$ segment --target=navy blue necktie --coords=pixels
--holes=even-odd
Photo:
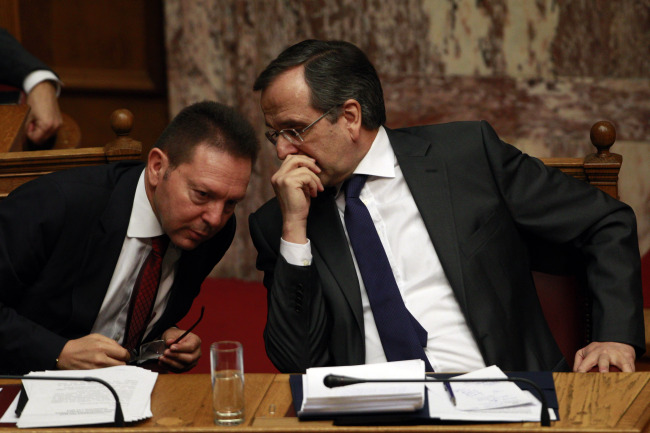
[[[433,371],[424,351],[427,344],[427,332],[412,315],[406,307],[397,285],[389,262],[369,212],[359,197],[360,192],[367,179],[367,175],[353,175],[345,185],[346,203],[344,218],[349,237],[368,296],[383,348],[388,361],[424,359],[427,371]]]

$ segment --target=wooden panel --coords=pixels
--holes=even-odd
[[[82,130],[82,147],[88,147],[101,146],[115,137],[109,126],[109,116],[112,111],[119,108],[128,108],[134,115],[134,124],[131,137],[142,142],[144,158],[168,122],[168,107],[166,98],[143,95],[121,94],[117,93],[113,94],[82,93],[78,92],[72,95],[66,94],[60,98],[60,105],[63,112],[67,113],[76,120]]]
[[[18,0],[0,0],[0,26],[6,29],[16,37],[20,34],[19,13],[19,4]]]
[[[0,0],[0,6],[14,2],[19,17],[15,27],[20,29],[18,36],[26,49],[50,66],[60,77],[64,84],[59,100],[61,110],[71,116],[80,127],[83,147],[103,146],[114,135],[108,126],[108,115],[117,108],[128,108],[134,113],[136,122],[131,136],[143,142],[143,156],[148,151],[169,121],[167,96],[164,33],[163,26],[163,5],[161,0],[69,0],[65,1],[47,0]]]
[[[23,45],[39,58],[55,69],[69,90],[87,89],[102,90],[119,90],[164,93],[165,83],[164,52],[164,43],[162,25],[162,2],[154,0],[139,1],[123,0],[102,1],[68,0],[64,2],[38,0],[29,0],[20,2],[20,15]],[[28,29],[39,29],[39,31],[28,31]]]

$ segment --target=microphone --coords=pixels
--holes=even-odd
[[[102,379],[91,377],[75,377],[53,376],[32,376],[10,375],[0,375],[0,379],[36,380],[73,381],[77,381],[96,382],[101,384],[107,388],[112,394],[115,400],[115,406],[114,425],[117,427],[124,427],[124,418],[119,398],[114,388],[107,382]]]
[[[324,378],[323,382],[326,387],[332,388],[361,383],[400,383],[413,382],[417,383],[434,382],[441,382],[445,383],[452,382],[515,382],[526,383],[536,390],[540,397],[542,408],[541,407],[540,424],[544,427],[550,427],[550,417],[548,411],[548,406],[546,398],[541,388],[534,381],[524,378],[518,377],[496,378],[481,379],[479,378],[456,378],[452,377],[444,379],[427,378],[421,379],[368,379],[329,374]]]

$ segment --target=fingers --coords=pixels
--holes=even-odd
[[[321,171],[314,159],[303,155],[289,155],[283,162],[280,168],[273,176],[271,180],[283,217],[283,239],[289,242],[305,244],[306,240],[306,223],[309,212],[311,198],[316,197],[319,192],[325,189],[318,175]]]
[[[598,370],[599,372],[604,373],[609,372],[610,364],[610,358],[608,354],[604,353],[599,356],[597,360]]]
[[[41,144],[55,134],[58,129],[59,125],[56,124],[49,119],[38,118],[36,115],[29,114],[27,122],[27,129],[26,133],[29,140],[36,144]]]
[[[609,372],[611,367],[616,367],[625,372],[635,372],[635,367],[634,363],[635,357],[635,352],[633,347],[627,344],[611,342],[593,342],[575,354],[574,367],[575,372],[589,372],[593,367],[597,366],[599,372]]]
[[[159,358],[159,364],[171,371],[178,372],[183,372],[191,370],[192,368],[196,366],[201,355],[200,348],[197,353],[181,353],[171,352],[167,355],[167,350],[163,356]]]
[[[128,351],[113,340],[100,334],[93,334],[67,342],[59,356],[57,364],[57,368],[62,369],[88,369],[99,368],[118,365],[124,365],[130,357]]]
[[[314,158],[310,157],[306,155],[298,154],[293,154],[287,156],[283,162],[278,172],[285,172],[290,171],[296,168],[304,167],[308,169],[317,174],[321,172],[321,170],[318,166]]]
[[[177,343],[174,343],[175,339],[181,336],[184,331],[174,328],[172,328],[164,333],[164,339],[169,346],[159,359],[159,363],[163,364],[168,369],[179,372],[183,371],[187,371],[196,366],[201,355],[201,339],[196,334],[190,333]]]
[[[314,159],[303,155],[290,155],[285,159],[280,168],[272,177],[272,184],[277,194],[288,193],[297,190],[305,191],[310,197],[315,197],[319,191],[323,191],[324,187],[318,175],[321,171]]]
[[[27,119],[27,128],[26,132],[29,139],[36,144],[41,144],[57,132],[62,123],[62,117],[60,112],[56,95],[56,88],[47,80],[36,85],[30,92],[27,97],[27,104],[30,105],[31,109]]]

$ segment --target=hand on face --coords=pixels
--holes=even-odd
[[[295,154],[286,156],[280,168],[273,176],[271,180],[275,193],[280,205],[283,217],[283,239],[288,242],[299,243],[303,244],[307,242],[306,235],[307,218],[312,197],[323,191],[324,187],[318,175],[321,171],[314,159],[304,155]]]

